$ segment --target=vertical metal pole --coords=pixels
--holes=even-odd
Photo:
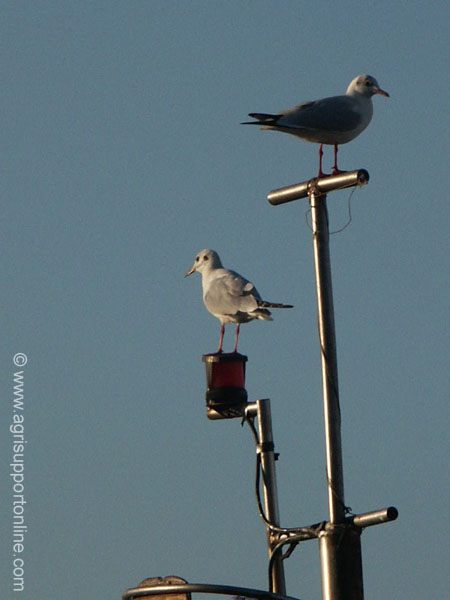
[[[322,581],[322,600],[363,600],[363,587],[360,530],[345,522],[345,509],[343,475],[341,436],[341,420],[339,400],[338,377],[336,345],[329,242],[328,215],[325,194],[317,194],[313,188],[309,193],[312,218],[313,240],[318,309],[319,333],[321,352],[325,433],[327,479],[329,511],[329,521],[319,537]]]
[[[331,523],[340,523],[344,520],[345,512],[341,439],[340,427],[341,421],[339,401],[337,360],[334,315],[329,242],[328,217],[326,201],[326,195],[316,195],[311,191],[310,201],[312,220],[314,256],[317,293],[319,334],[321,353],[325,429],[326,457],[328,490],[329,518]]]
[[[258,449],[261,459],[261,466],[263,478],[263,484],[265,511],[266,516],[270,523],[279,527],[280,522],[275,467],[275,462],[270,403],[269,399],[256,400],[257,408],[257,414],[260,446]],[[286,590],[284,570],[284,566],[281,558],[281,550],[280,555],[274,559],[273,566],[272,588],[270,592],[282,595],[286,595]],[[270,555],[273,545],[278,541],[278,537],[267,526],[267,532],[269,551]]]

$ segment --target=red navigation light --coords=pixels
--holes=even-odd
[[[207,413],[208,418],[213,419],[222,419],[226,418],[243,417],[247,403],[247,392],[245,388],[245,365],[247,357],[238,353],[215,353],[203,355],[203,361],[206,367],[207,389],[206,395]]]

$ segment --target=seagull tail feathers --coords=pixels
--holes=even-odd
[[[249,113],[249,116],[257,120],[256,121],[244,122],[240,124],[259,125],[275,125],[278,119],[279,119],[279,115],[268,114],[264,113]]]
[[[274,303],[263,301],[259,301],[258,303],[258,307],[263,308],[293,308],[293,305],[289,305],[278,303]]]

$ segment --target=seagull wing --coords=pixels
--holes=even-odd
[[[204,297],[204,301],[207,308],[212,314],[219,315],[235,315],[240,312],[246,313],[250,313],[258,308],[258,303],[261,299],[256,289],[253,284],[238,274],[232,271],[227,271],[211,281],[205,291]]]
[[[337,96],[310,102],[302,103],[294,108],[281,112],[274,126],[279,129],[288,128],[315,131],[331,131],[342,132],[351,131],[357,128],[360,123],[361,115],[353,98],[346,96]]]

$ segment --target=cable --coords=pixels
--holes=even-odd
[[[331,235],[337,234],[343,231],[350,225],[352,221],[351,206],[351,199],[353,195],[357,188],[355,187],[354,187],[348,198],[348,213],[349,217],[347,223],[343,225],[340,229],[330,232],[330,236]]]
[[[281,552],[283,545],[290,545],[289,549],[281,556],[281,560],[285,560],[290,557],[292,553],[300,542],[308,540],[318,536],[320,532],[325,526],[327,522],[322,522],[310,527],[305,527],[298,533],[279,541],[274,547],[270,555],[268,569],[269,589],[273,589],[273,572],[275,561],[278,558],[276,553]]]
[[[348,220],[340,229],[329,232],[329,235],[337,234],[342,232],[350,225],[352,221],[351,202],[352,197],[355,192],[357,188],[355,186],[348,197]],[[308,218],[311,211],[311,207],[309,207],[305,214],[305,220],[308,227],[312,232],[313,230],[312,226]],[[341,188],[344,189],[346,188]]]
[[[319,320],[318,325],[321,352],[325,365],[326,375],[332,391],[335,400],[338,413],[339,421],[341,420],[341,414],[339,394],[337,384],[333,377],[329,367],[329,363],[328,358],[323,345],[322,340]],[[351,507],[347,506],[332,484],[332,483],[327,470],[326,474],[327,478],[327,485],[331,490],[334,496],[340,504],[345,514],[353,514]]]
[[[257,506],[259,515],[270,532],[283,537],[275,545],[271,550],[268,567],[269,589],[273,589],[273,582],[275,561],[278,559],[278,553],[281,552],[284,545],[289,545],[288,550],[280,556],[282,561],[290,557],[300,541],[304,541],[318,537],[319,533],[324,527],[326,523],[322,522],[309,527],[287,528],[282,528],[272,523],[267,517],[264,510],[261,498],[260,488],[261,476],[261,453],[263,450],[254,422],[254,417],[248,417],[247,415],[243,417],[242,425],[246,422],[249,426],[255,442],[257,452],[256,457],[255,492]],[[271,449],[273,452],[273,443]]]
[[[258,434],[254,425],[254,417],[249,417],[245,416],[242,420],[248,423],[254,437],[257,449],[256,462],[255,489],[255,493],[258,511],[261,518],[265,524],[272,532],[289,536],[291,534],[302,534],[308,536],[303,539],[309,539],[316,536],[314,533],[316,526],[310,527],[282,528],[272,523],[267,517],[264,510],[261,498],[260,490],[261,472],[261,461],[260,448],[261,446]]]

